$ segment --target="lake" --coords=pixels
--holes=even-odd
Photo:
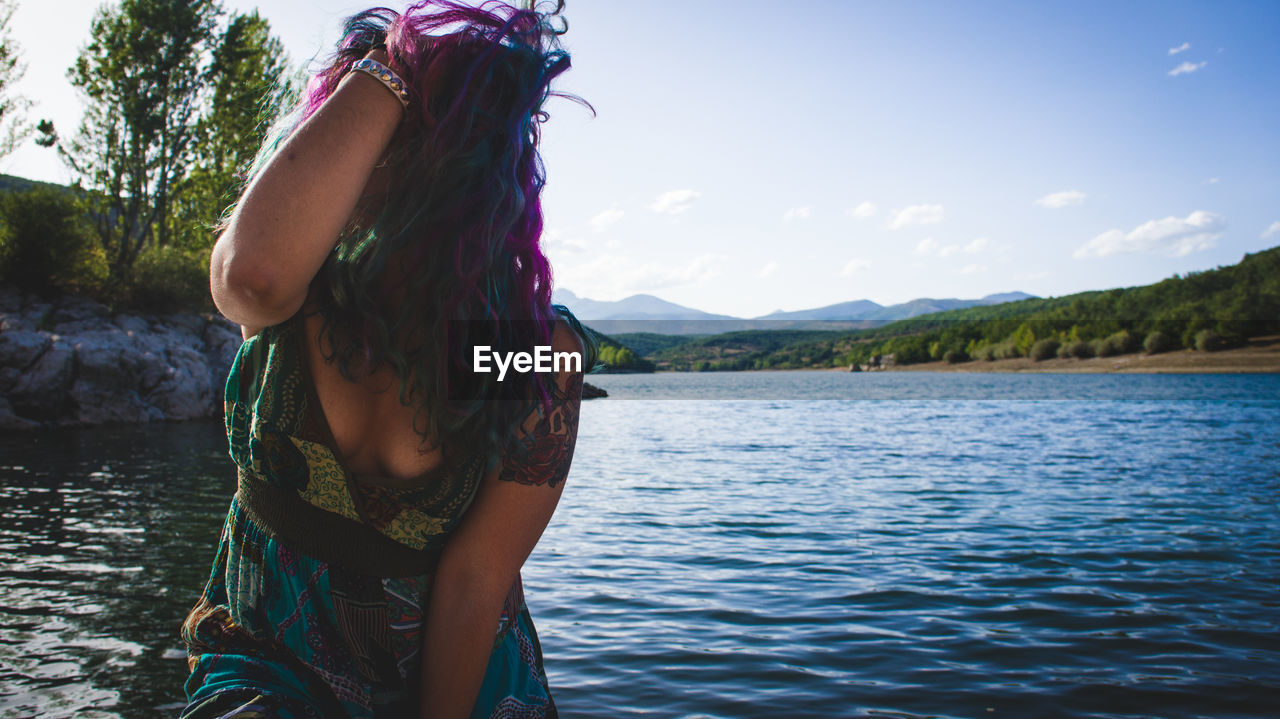
[[[584,404],[577,455],[561,506],[524,572],[529,605],[541,636],[552,687],[563,716],[751,717],[890,716],[1270,717],[1280,715],[1280,375],[1069,375],[768,372],[597,376],[612,396]],[[218,422],[7,434],[0,441],[0,716],[152,717],[177,714],[186,667],[177,628],[206,578],[235,478]]]

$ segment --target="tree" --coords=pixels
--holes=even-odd
[[[180,255],[197,264],[213,240],[211,229],[292,88],[282,82],[288,63],[279,40],[271,36],[268,22],[255,13],[233,15],[222,33],[215,31],[223,12],[214,0],[122,0],[119,6],[100,9],[91,26],[92,38],[68,73],[85,102],[85,117],[74,139],[64,143],[50,122],[41,122],[42,145],[55,146],[87,196],[99,241],[109,258],[113,280],[127,280],[141,254],[172,247],[166,263]]]
[[[212,60],[205,73],[205,84],[212,89],[205,110],[195,129],[196,140],[192,168],[178,190],[171,234],[180,246],[201,251],[207,250],[213,239],[210,230],[243,182],[246,170],[265,139],[270,125],[296,89],[285,82],[289,67],[282,43],[270,34],[270,24],[255,11],[248,14],[236,14],[231,18],[212,55]]]
[[[17,6],[10,0],[0,0],[0,158],[7,156],[32,134],[33,128],[26,122],[24,114],[31,104],[27,98],[11,94],[12,86],[25,74],[26,66],[19,59],[19,45],[9,37],[9,23]]]
[[[122,279],[144,247],[151,243],[163,246],[168,241],[174,188],[185,175],[193,153],[193,129],[200,104],[203,75],[200,58],[212,46],[219,10],[212,0],[123,0],[118,8],[101,7],[91,24],[91,39],[68,74],[85,102],[84,118],[75,138],[68,144],[58,139],[51,123],[42,123],[46,144],[54,144],[86,193],[98,238],[107,254],[113,278]]]

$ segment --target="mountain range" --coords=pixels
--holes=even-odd
[[[706,334],[752,329],[860,329],[936,312],[982,305],[993,305],[1033,298],[1030,294],[1015,291],[988,295],[978,299],[949,299],[921,298],[887,307],[866,299],[839,303],[818,308],[788,312],[778,311],[755,318],[743,318],[706,312],[667,301],[650,294],[638,294],[616,301],[603,301],[580,297],[568,290],[557,289],[553,300],[568,307],[578,318],[597,330],[608,334],[638,332],[665,334]]]

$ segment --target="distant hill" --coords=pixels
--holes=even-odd
[[[863,299],[831,305],[814,309],[794,311],[776,311],[758,318],[764,320],[811,320],[834,321],[860,320],[870,318],[875,314],[887,308],[872,301]]]
[[[777,311],[756,319],[773,320],[851,321],[873,320],[886,321],[905,319],[932,313],[975,306],[998,304],[1032,298],[1030,294],[1016,291],[989,295],[979,299],[944,299],[922,298],[890,306],[882,306],[870,300],[859,300],[831,305],[815,309],[787,312]]]
[[[69,189],[67,186],[24,178],[22,177],[0,173],[0,192],[22,192],[39,187],[52,187],[65,190]]]
[[[1035,359],[1104,357],[1142,351],[1156,353],[1186,349],[1211,350],[1242,345],[1251,338],[1280,334],[1280,246],[1244,256],[1239,264],[1176,276],[1151,285],[1085,292],[1059,297],[998,301],[1014,295],[995,295],[971,305],[907,318],[852,332],[744,331],[685,339],[677,344],[640,337],[626,337],[661,369],[726,370],[781,369],[878,365],[879,357],[892,356],[898,365],[941,360],[952,363],[1022,357]],[[918,300],[911,303],[913,309],[959,301]]]
[[[923,298],[887,307],[866,299],[850,301],[813,309],[793,311],[778,311],[756,318],[742,318],[710,313],[676,304],[648,294],[638,294],[616,301],[601,301],[580,297],[567,290],[556,290],[554,300],[569,307],[580,319],[599,331],[611,334],[709,335],[748,330],[847,330],[872,328],[894,321],[948,310],[996,304],[1035,297],[1021,291],[995,294],[978,299],[943,299]]]
[[[569,290],[557,289],[554,293],[553,300],[570,308],[580,320],[587,321],[626,319],[631,320],[732,320],[737,318],[705,312],[676,304],[648,294],[638,294],[616,301],[600,301],[577,296]]]

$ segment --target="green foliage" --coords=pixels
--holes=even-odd
[[[1009,338],[1009,340],[1017,356],[1027,356],[1029,352],[1036,340],[1036,333],[1028,323],[1024,322],[1018,326],[1018,327]]]
[[[81,203],[72,191],[49,187],[36,187],[27,191],[0,193],[0,281],[27,291],[42,294],[58,291],[93,292],[100,288],[106,277],[106,260],[95,243]]]
[[[142,252],[136,262],[124,295],[117,300],[117,304],[144,311],[157,312],[181,308],[211,310],[213,306],[209,288],[209,272],[207,255],[202,252],[187,251],[176,247],[149,247]]]
[[[705,337],[701,335],[667,335],[648,332],[640,333],[621,333],[610,335],[611,340],[619,344],[632,348],[640,356],[645,358],[663,350]]]
[[[1211,329],[1203,329],[1196,333],[1194,340],[1195,349],[1202,351],[1217,351],[1226,348],[1227,344],[1222,335],[1216,331]]]
[[[200,63],[212,44],[218,9],[213,0],[123,0],[118,7],[101,6],[91,24],[90,39],[68,74],[71,82],[79,91],[85,108],[78,134],[69,142],[61,142],[51,124],[44,128],[47,144],[54,144],[88,196],[99,239],[109,258],[113,278],[120,282],[147,244],[167,244],[173,191],[189,166],[203,78]]]
[[[1088,359],[1095,356],[1095,345],[1090,341],[1079,340],[1064,346],[1065,352],[1059,355],[1079,359]]]
[[[651,361],[641,358],[630,348],[622,344],[613,338],[596,333],[598,344],[598,361],[605,365],[606,371],[645,372],[650,372],[654,371],[654,365]]]
[[[1100,357],[1108,357],[1130,353],[1137,350],[1138,344],[1127,330],[1122,330],[1104,338],[1096,340],[1094,344],[1095,354]]]
[[[849,346],[838,346],[828,341],[833,338],[845,336],[846,332],[815,330],[746,330],[710,336],[689,336],[651,353],[650,357],[658,364],[670,369],[689,371],[725,371],[759,369],[786,369],[808,367],[846,366],[853,361],[848,352]],[[860,362],[866,363],[867,358],[863,357]]]
[[[175,245],[188,249],[208,250],[216,236],[216,227],[223,212],[234,200],[249,166],[266,137],[270,124],[287,102],[291,89],[285,81],[288,73],[287,61],[281,42],[270,35],[270,25],[255,12],[234,15],[219,39],[204,77],[212,92],[204,113],[194,129],[193,156],[190,170],[175,189],[172,238]]]
[[[962,350],[947,350],[942,356],[942,360],[949,364],[955,364],[969,361],[969,356]]]
[[[1179,348],[1176,340],[1163,332],[1157,330],[1149,333],[1144,340],[1143,347],[1147,354],[1155,354],[1167,352]]]
[[[1056,357],[1061,344],[1057,339],[1049,338],[1045,338],[1037,341],[1030,349],[1028,356],[1033,360],[1038,362]]]
[[[98,239],[108,257],[115,284],[136,284],[129,271],[146,249],[174,244],[186,250],[207,250],[213,239],[213,227],[234,186],[236,174],[262,143],[264,122],[278,109],[283,94],[274,84],[285,68],[279,41],[270,37],[267,23],[255,14],[233,16],[222,34],[216,32],[222,10],[214,0],[122,0],[118,6],[102,6],[93,19],[90,39],[68,74],[85,103],[82,123],[74,138],[62,140],[51,123],[41,123],[42,144],[55,147],[86,194]]]

